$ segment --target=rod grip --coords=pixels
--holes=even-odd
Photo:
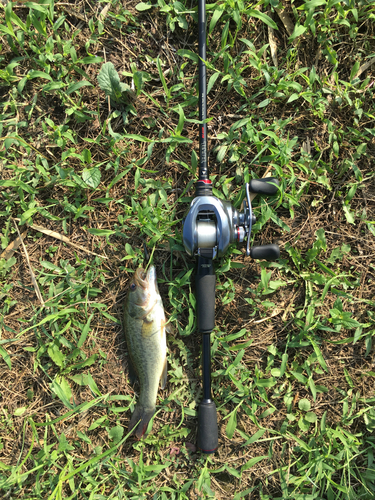
[[[202,401],[199,406],[198,411],[198,448],[204,453],[214,453],[218,448],[218,436],[217,413],[215,403],[212,401]]]
[[[215,283],[216,279],[215,275],[201,275],[197,274],[195,278],[195,285],[197,309],[197,315],[198,329],[200,333],[209,333],[214,329],[215,323]]]
[[[279,180],[275,178],[269,177],[265,177],[267,178],[255,179],[250,180],[249,184],[249,188],[250,192],[259,194],[268,195],[273,195],[277,193],[279,184]]]
[[[271,261],[277,260],[280,256],[280,250],[278,245],[276,244],[270,244],[266,245],[258,246],[253,246],[250,251],[250,256],[254,259],[262,259],[266,260]]]

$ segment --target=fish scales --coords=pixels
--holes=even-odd
[[[158,291],[155,267],[151,266],[147,273],[141,268],[137,269],[131,282],[125,304],[124,317],[124,327],[131,364],[138,377],[140,385],[140,395],[129,424],[129,430],[134,429],[136,437],[140,439],[145,432],[148,424],[155,411],[159,381],[162,388],[165,388],[167,372],[166,349],[165,317],[162,300]]]

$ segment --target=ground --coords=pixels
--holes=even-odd
[[[272,173],[282,184],[276,197],[254,199],[253,207],[257,216],[253,244],[277,242],[282,252],[278,262],[255,261],[246,256],[244,247],[231,246],[225,258],[217,261],[216,328],[212,335],[212,390],[218,410],[219,451],[205,458],[196,448],[196,408],[201,398],[200,341],[195,322],[194,261],[187,256],[182,243],[182,222],[194,193],[198,148],[197,52],[196,6],[158,2],[54,2],[4,4],[0,12],[0,91],[1,99],[0,202],[1,254],[0,265],[0,485],[4,498],[130,498],[371,499],[374,495],[374,370],[373,365],[375,245],[374,114],[374,7],[364,2],[328,2],[323,0],[254,4],[229,2],[208,5],[208,130],[209,170],[216,195],[240,206],[244,182]],[[168,385],[160,395],[151,433],[139,442],[126,432],[139,391],[128,378],[128,352],[121,324],[123,305],[133,271],[143,263],[144,241],[156,266],[165,312],[173,330],[168,334]],[[128,86],[113,95],[120,81]],[[113,82],[106,88],[99,74]]]

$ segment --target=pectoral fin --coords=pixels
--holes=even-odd
[[[166,332],[170,334],[174,334],[175,332],[175,330],[171,323],[167,322],[165,325]]]
[[[166,385],[167,381],[167,358],[165,358],[165,360],[162,373],[160,380],[160,385],[161,389],[164,389]]]

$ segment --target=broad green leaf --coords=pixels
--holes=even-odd
[[[10,369],[12,368],[11,364],[11,360],[9,355],[7,351],[1,346],[0,347],[0,354],[3,358],[5,362],[9,368]]]
[[[252,444],[260,439],[266,431],[266,429],[259,429],[256,433],[247,440],[242,446],[246,446]]]
[[[48,74],[44,72],[40,71],[32,70],[28,72],[28,79],[41,78],[47,79],[52,81],[52,77]]]
[[[310,410],[311,406],[311,405],[310,401],[305,398],[302,398],[298,403],[299,408],[301,411],[305,411],[307,412]]]
[[[237,407],[232,413],[228,421],[228,423],[226,427],[226,434],[229,439],[232,439],[233,437],[234,432],[237,426]]]
[[[108,62],[103,64],[101,69],[97,78],[99,86],[103,91],[115,101],[120,101],[122,96],[122,89],[120,79],[118,74],[112,62]]]
[[[77,344],[77,348],[81,348],[85,341],[87,337],[88,333],[90,329],[90,323],[93,317],[93,315],[92,313],[82,331],[81,335]]]
[[[271,101],[272,103],[272,99],[268,98],[262,101],[258,104],[258,108],[262,108],[267,106]]]
[[[268,458],[268,456],[258,456],[260,457],[255,457],[250,460],[244,464],[241,468],[241,472],[248,470],[260,461]]]
[[[103,58],[98,56],[88,56],[83,58],[78,61],[79,62],[82,64],[97,64],[103,62]]]
[[[181,56],[182,57],[186,57],[197,63],[198,63],[199,59],[199,56],[195,53],[190,50],[186,49],[181,49],[177,51],[177,54]]]
[[[224,11],[225,7],[226,4],[224,3],[217,6],[211,18],[209,28],[209,34],[211,34],[216,25],[218,21],[222,15]]]
[[[65,377],[62,376],[58,376],[56,380],[60,385],[66,397],[69,401],[72,399],[72,393],[71,388],[68,382]]]
[[[327,1],[325,0],[310,0],[305,3],[300,7],[297,8],[300,10],[306,10],[306,11],[322,5],[326,5]]]
[[[22,4],[27,7],[28,7],[33,10],[36,10],[42,13],[47,14],[47,6],[38,4],[39,3],[31,2],[26,2]]]
[[[125,134],[120,137],[122,138],[127,138],[136,140],[142,142],[153,142],[153,140],[148,138],[147,137],[135,134]]]
[[[110,430],[108,433],[109,439],[110,439],[116,444],[121,440],[124,432],[124,428],[121,426],[118,425],[114,427],[110,429]]]
[[[313,412],[307,412],[305,416],[304,415],[305,420],[306,420],[311,423],[315,423],[317,419],[317,415]]]
[[[88,231],[91,234],[98,236],[109,236],[116,233],[115,232],[114,230],[101,229],[93,228],[89,228]]]
[[[292,373],[296,379],[305,385],[307,384],[307,380],[308,380],[305,376],[300,373],[295,371],[291,371],[290,373]]]
[[[209,94],[209,93],[213,87],[216,81],[221,74],[222,73],[216,72],[214,73],[213,73],[209,79],[207,87],[207,94]]]
[[[27,28],[25,24],[21,20],[12,10],[8,11],[8,6],[7,7],[5,12],[6,14],[6,18],[7,22],[10,21],[17,25],[19,27],[25,32],[27,31]],[[8,5],[11,3],[9,1],[9,3]]]
[[[10,28],[6,26],[2,25],[0,25],[0,31],[13,37],[15,36],[15,34],[13,30],[13,29]]]
[[[288,103],[290,103],[298,99],[299,98],[299,94],[297,93],[293,93],[289,98],[287,102]]]
[[[87,383],[87,375],[82,373],[80,374],[69,376],[70,379],[78,385],[83,386],[89,385]]]
[[[311,343],[313,347],[319,363],[324,370],[325,370],[328,374],[329,370],[323,356],[321,351],[315,341],[311,338],[310,339]]]
[[[65,372],[69,372],[73,370],[74,369],[79,369],[87,367],[93,365],[98,357],[98,354],[94,354],[89,357],[89,358],[82,362],[69,366],[65,371]]]
[[[80,431],[77,431],[77,436],[85,442],[89,444],[93,444],[92,443],[89,437],[84,433]]]
[[[43,267],[50,270],[58,272],[60,274],[64,272],[62,269],[50,262],[46,261],[42,261],[40,262]]]
[[[184,126],[185,120],[185,115],[182,107],[179,105],[177,109],[177,111],[179,115],[179,119],[177,127],[175,131],[175,132],[177,135],[181,135]]]
[[[316,231],[316,237],[318,242],[319,240],[321,248],[325,251],[327,250],[327,246],[325,232],[323,228],[321,228]]]
[[[49,346],[47,350],[49,355],[52,360],[57,365],[61,368],[64,366],[65,355],[61,352],[57,345],[54,343],[53,345]]]
[[[69,86],[67,90],[66,89],[66,94],[68,94],[68,95],[78,90],[84,86],[93,86],[91,83],[86,80],[82,80],[82,81],[77,82]]]
[[[17,408],[14,412],[13,415],[17,417],[23,415],[27,409],[26,407],[19,407],[21,408]]]
[[[355,224],[355,220],[354,213],[351,211],[347,205],[343,205],[343,208],[344,214],[348,223],[353,224]]]
[[[354,78],[357,73],[360,66],[360,62],[358,59],[353,66],[350,75],[350,82],[353,81]]]
[[[163,72],[160,59],[158,55],[157,60],[157,66],[159,74],[160,79],[162,83],[166,97],[168,97],[170,93],[169,92],[166,82]]]
[[[310,427],[310,423],[302,416],[301,416],[298,422],[298,425],[302,432],[304,432],[308,431],[309,427]]]
[[[54,380],[51,385],[51,387],[53,391],[59,398],[67,408],[72,409],[73,409],[73,405],[70,403],[69,399],[66,394],[63,387],[61,386],[57,380]]]
[[[298,24],[296,24],[295,28],[292,34],[289,38],[290,41],[292,41],[296,38],[300,36],[305,32],[307,28]]]
[[[314,401],[316,401],[317,390],[313,379],[312,377],[309,377],[308,381],[308,385],[311,391]]]
[[[96,396],[101,396],[101,394],[94,379],[93,378],[90,373],[87,373],[87,383],[92,391]]]
[[[249,16],[257,18],[261,20],[266,24],[272,28],[278,31],[278,27],[276,23],[267,15],[257,10],[252,9],[248,9],[246,12]]]
[[[66,86],[67,85],[63,82],[57,82],[53,81],[51,82],[46,84],[42,89],[43,92],[50,92],[51,90],[55,90],[60,89]]]
[[[37,207],[33,207],[22,213],[20,220],[20,225],[22,225],[26,222],[37,212],[38,212],[38,208]]]
[[[142,12],[150,9],[154,6],[152,4],[144,3],[145,2],[140,2],[134,7],[140,12]]]
[[[222,147],[221,145],[217,154],[217,160],[218,162],[222,162],[225,156],[226,152],[228,148],[228,146],[224,145]]]
[[[286,353],[285,352],[282,356],[282,361],[280,369],[280,377],[284,375],[285,372],[288,359],[288,354]]]
[[[256,385],[259,387],[272,387],[277,383],[274,377],[270,377],[269,379],[260,379],[256,381]]]
[[[82,178],[85,183],[90,187],[94,189],[95,189],[99,186],[101,178],[101,173],[99,168],[98,167],[94,167],[92,168],[85,168],[82,172]]]

